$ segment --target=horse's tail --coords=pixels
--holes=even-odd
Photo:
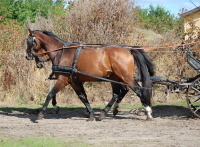
[[[154,66],[150,59],[149,58],[146,53],[143,49],[135,49],[138,51],[142,54],[145,60],[145,63],[146,65],[150,76],[154,76],[155,72],[154,71]]]
[[[152,85],[150,79],[150,75],[152,75],[154,74],[154,70],[153,65],[150,60],[146,54],[143,50],[131,49],[130,51],[134,58],[134,60],[137,66],[139,75],[140,75],[142,84],[141,95],[145,101],[145,103],[146,105],[151,106],[152,90]]]

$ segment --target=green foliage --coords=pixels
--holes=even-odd
[[[177,23],[177,19],[175,19],[173,15],[171,15],[169,11],[168,11],[164,8],[160,6],[155,7],[152,5],[150,5],[149,8],[143,9],[139,9],[139,20],[143,25],[145,29],[151,29],[156,32],[159,33],[164,33],[169,30],[173,29]]]
[[[62,1],[60,0],[19,0],[1,0],[0,3],[0,17],[5,19],[0,19],[0,22],[3,22],[7,19],[17,20],[19,22],[23,22],[29,17],[32,23],[33,21],[34,23],[36,14],[40,13],[39,14],[44,17],[48,17],[49,14],[61,15],[64,14],[64,5]],[[3,16],[5,17],[2,17]]]

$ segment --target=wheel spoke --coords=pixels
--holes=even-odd
[[[187,100],[188,106],[192,113],[196,116],[200,118],[200,77],[197,78],[197,79],[193,81],[191,85],[189,86],[187,94]]]
[[[200,107],[200,106],[196,108],[195,106],[195,110],[194,113],[197,113],[199,111]]]
[[[200,93],[200,90],[194,87],[192,87],[192,89],[199,93]]]
[[[195,101],[191,103],[192,105],[197,103],[200,102],[200,98]]]
[[[189,97],[193,97],[200,98],[200,95],[188,95]]]

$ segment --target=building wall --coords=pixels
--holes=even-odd
[[[199,39],[200,35],[200,11],[199,11],[192,13],[186,16],[185,16],[184,20],[185,18],[184,25],[184,29],[186,34],[185,38],[186,40],[190,39],[194,40]],[[192,24],[194,25],[191,25]]]

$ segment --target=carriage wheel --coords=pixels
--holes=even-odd
[[[197,78],[197,79],[193,81],[191,85],[189,86],[186,99],[187,101],[187,105],[188,103],[189,108],[194,115],[200,118],[200,78]]]

